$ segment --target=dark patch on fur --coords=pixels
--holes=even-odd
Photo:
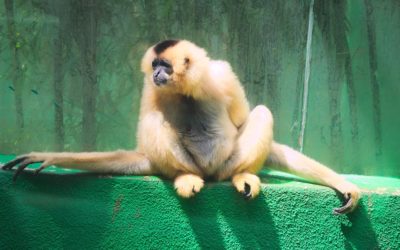
[[[165,51],[167,48],[175,46],[179,41],[180,40],[164,40],[155,45],[154,50],[154,52],[158,55]]]
[[[188,154],[199,167],[203,168],[207,168],[210,164],[215,155],[222,136],[219,128],[216,122],[218,119],[220,111],[211,105],[203,102],[197,101],[189,97],[182,96],[176,103],[170,103],[165,106],[165,118],[178,133],[182,145]]]

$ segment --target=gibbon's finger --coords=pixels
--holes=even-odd
[[[247,183],[245,181],[244,186],[244,193],[243,191],[244,198],[248,200],[249,199],[252,197],[251,186]]]
[[[31,160],[29,158],[27,159],[20,164],[14,174],[13,178],[13,182],[16,182],[17,178],[27,166],[31,165],[29,164],[37,163],[37,160],[36,162]]]
[[[27,156],[20,156],[22,157],[17,157],[17,158],[11,161],[10,161],[4,165],[2,167],[3,170],[10,170],[15,166],[22,162],[28,158]]]
[[[42,163],[44,164],[41,164],[39,168],[37,168],[34,172],[35,175],[38,175],[39,173],[40,172],[47,167],[48,167],[48,164]]]
[[[337,208],[336,207],[333,211],[334,214],[345,214],[351,211],[352,210],[354,201],[350,193],[343,194],[347,200],[346,204],[341,207]]]
[[[32,161],[26,160],[22,162],[18,167],[13,176],[13,182],[16,182],[17,178],[20,174],[31,162]]]

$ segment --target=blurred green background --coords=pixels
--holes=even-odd
[[[95,0],[5,0],[0,2],[0,154],[15,154],[33,151],[65,151],[130,149],[135,147],[135,133],[143,78],[139,65],[142,55],[149,46],[163,39],[176,38],[188,39],[207,49],[211,58],[228,60],[242,82],[252,105],[263,103],[269,106],[275,116],[276,139],[298,149],[302,113],[305,59],[310,1],[178,1],[166,0],[154,1],[122,0],[117,1]],[[400,1],[396,0],[343,0],[321,1],[314,3],[311,69],[304,152],[341,172],[369,175],[400,176],[400,116]]]

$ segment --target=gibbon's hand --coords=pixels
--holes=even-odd
[[[349,182],[344,182],[344,183],[338,186],[337,189],[343,196],[345,200],[342,207],[337,208],[333,209],[333,213],[336,214],[346,214],[353,211],[357,206],[358,203],[361,195],[359,188],[355,185]]]
[[[17,178],[25,168],[26,168],[31,164],[38,163],[42,163],[39,168],[35,169],[35,174],[37,174],[45,168],[50,165],[52,165],[51,160],[51,158],[47,157],[45,157],[45,155],[41,153],[36,154],[34,153],[30,153],[32,154],[22,155],[18,156],[17,158],[9,162],[2,166],[3,171],[4,170],[10,170],[14,167],[18,166],[16,171],[15,172],[13,177],[13,181],[15,182]]]

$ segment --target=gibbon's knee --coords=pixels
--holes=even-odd
[[[251,111],[250,118],[251,120],[251,116],[255,117],[258,121],[267,123],[268,125],[272,125],[273,123],[273,117],[271,112],[266,106],[262,105],[258,105]]]
[[[238,139],[238,148],[239,152],[242,156],[247,158],[261,154],[268,154],[272,143],[273,137],[273,119],[272,115],[270,111],[266,106],[262,105],[257,105],[251,112],[244,126]]]
[[[245,124],[240,129],[240,133],[233,156],[227,161],[224,168],[222,168],[217,179],[224,179],[228,178],[234,174],[243,173],[241,172],[257,173],[262,167],[262,166],[270,152],[273,139],[273,120],[272,115],[269,109],[263,105],[259,105],[252,110]]]
[[[270,136],[272,135],[273,125],[274,120],[271,112],[266,106],[262,105],[257,105],[251,112],[248,117],[246,122],[245,123],[241,128],[241,134],[245,133],[249,133],[256,134],[260,131],[259,135],[264,133]],[[249,137],[249,135],[244,135],[243,138]]]

